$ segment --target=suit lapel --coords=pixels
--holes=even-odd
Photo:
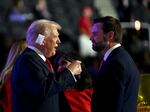
[[[53,73],[49,70],[51,69],[49,67],[44,61],[36,52],[29,48],[26,48],[25,51],[25,53],[27,53],[32,57],[30,58],[34,58],[36,61],[37,65],[41,66],[41,69],[42,67],[48,76],[49,72]]]

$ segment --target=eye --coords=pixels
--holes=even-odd
[[[96,36],[98,34],[95,32],[93,32],[93,36]]]

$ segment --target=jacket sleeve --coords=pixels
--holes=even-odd
[[[59,74],[59,77],[52,73],[50,71],[47,67],[46,69],[46,65],[44,66],[45,63],[42,64],[37,62],[36,60],[29,58],[25,58],[24,60],[16,63],[16,66],[14,66],[14,71],[17,76],[14,77],[15,79],[16,86],[21,93],[22,91],[22,94],[26,94],[32,98],[35,98],[40,100],[45,99],[43,98],[49,96],[56,94],[61,91],[62,91],[70,86],[68,85],[75,83],[75,82],[72,75],[69,70],[66,69]]]

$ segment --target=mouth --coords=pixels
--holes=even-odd
[[[55,52],[57,49],[57,47],[54,47]]]
[[[58,46],[56,46],[54,47],[55,51],[58,49]]]
[[[57,45],[53,48],[58,48],[58,45]]]

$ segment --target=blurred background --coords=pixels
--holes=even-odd
[[[60,32],[60,38],[62,42],[58,50],[65,53],[75,53],[79,55],[84,62],[91,74],[93,74],[93,78],[97,66],[97,62],[99,54],[95,53],[91,48],[91,43],[89,40],[91,33],[91,27],[92,25],[91,20],[98,17],[105,16],[112,16],[120,19],[123,29],[123,40],[122,44],[129,52],[133,58],[136,63],[141,74],[141,82],[139,96],[139,105],[144,105],[149,104],[150,100],[150,0],[1,0],[0,5],[0,37],[1,41],[0,46],[0,71],[3,69],[9,50],[13,42],[17,40],[25,38],[27,29],[31,22],[38,19],[47,19],[52,20],[58,22],[62,26],[62,30]]]

